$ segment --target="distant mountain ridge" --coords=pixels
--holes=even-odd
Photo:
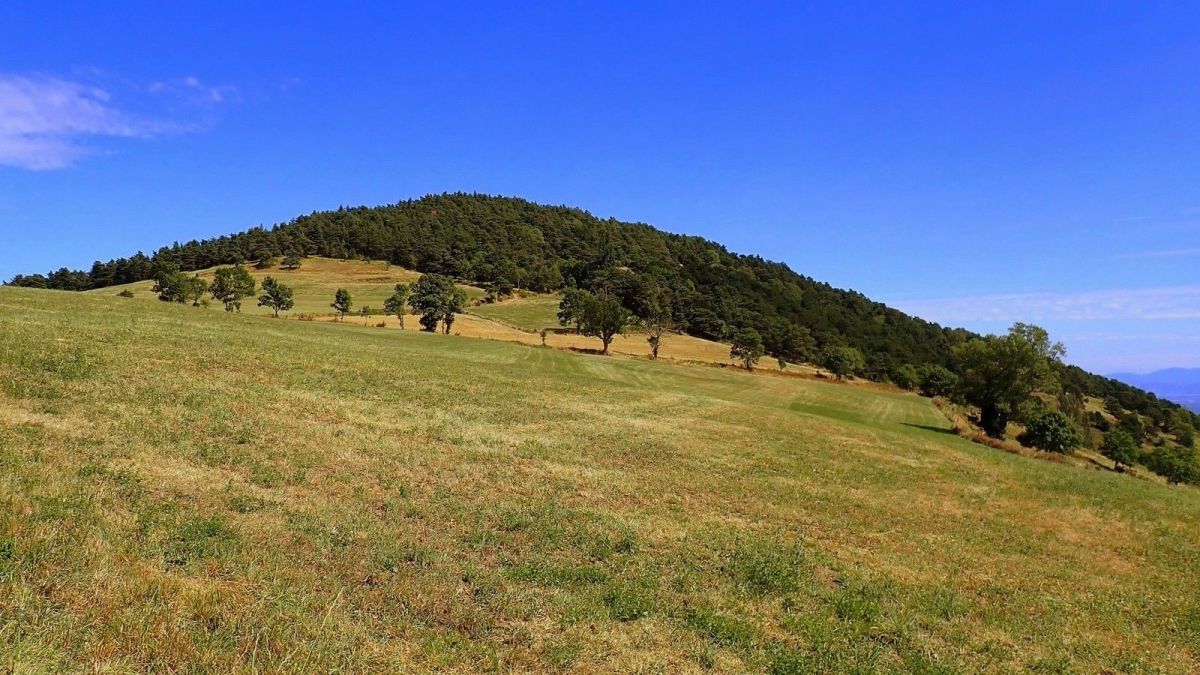
[[[1143,374],[1131,373],[1116,373],[1108,376],[1141,389],[1152,392],[1160,397],[1176,402],[1196,412],[1200,412],[1200,368],[1170,368]]]

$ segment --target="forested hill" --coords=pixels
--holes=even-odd
[[[542,205],[516,198],[458,193],[428,196],[387,206],[346,208],[307,215],[269,229],[254,228],[240,234],[164,247],[153,254],[95,263],[90,271],[59,270],[48,275],[17,276],[10,284],[68,290],[84,290],[154,278],[161,268],[173,266],[188,270],[289,255],[382,259],[422,272],[445,273],[481,285],[502,281],[539,292],[589,284],[596,275],[615,269],[631,272],[627,278],[649,280],[669,293],[676,324],[690,334],[713,339],[726,338],[734,329],[748,325],[762,334],[768,353],[791,352],[799,329],[807,329],[816,347],[842,343],[859,349],[867,360],[861,375],[882,380],[904,364],[950,364],[950,347],[974,336],[968,331],[942,327],[872,301],[857,292],[837,289],[792,271],[786,265],[728,251],[724,246],[698,237],[670,234],[644,224],[600,219],[578,208]],[[1068,378],[1089,394],[1118,396],[1127,409],[1144,410],[1158,403],[1153,396],[1114,381],[1073,369]]]

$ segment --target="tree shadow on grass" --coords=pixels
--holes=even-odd
[[[907,422],[903,422],[902,424],[909,427],[940,433],[957,436],[956,432],[951,428],[931,426],[931,425],[916,424]]]

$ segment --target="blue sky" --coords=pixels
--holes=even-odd
[[[716,239],[734,250],[785,261],[798,271],[951,325],[997,332],[1016,319],[1042,323],[1068,346],[1068,360],[1101,372],[1200,365],[1200,7],[1192,3],[924,3],[901,9],[843,2],[799,7],[799,3],[558,4],[340,3],[322,9],[296,8],[301,3],[16,3],[0,7],[0,278],[105,259],[179,240],[222,234],[344,204],[378,204],[450,189],[517,195]]]

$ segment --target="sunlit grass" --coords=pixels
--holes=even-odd
[[[272,319],[113,297],[0,288],[0,666],[16,669],[383,671],[455,670],[720,671],[1194,671],[1200,651],[1200,500],[1196,491],[1014,456],[955,438],[942,414],[920,397],[793,378],[576,353],[455,336]]]

